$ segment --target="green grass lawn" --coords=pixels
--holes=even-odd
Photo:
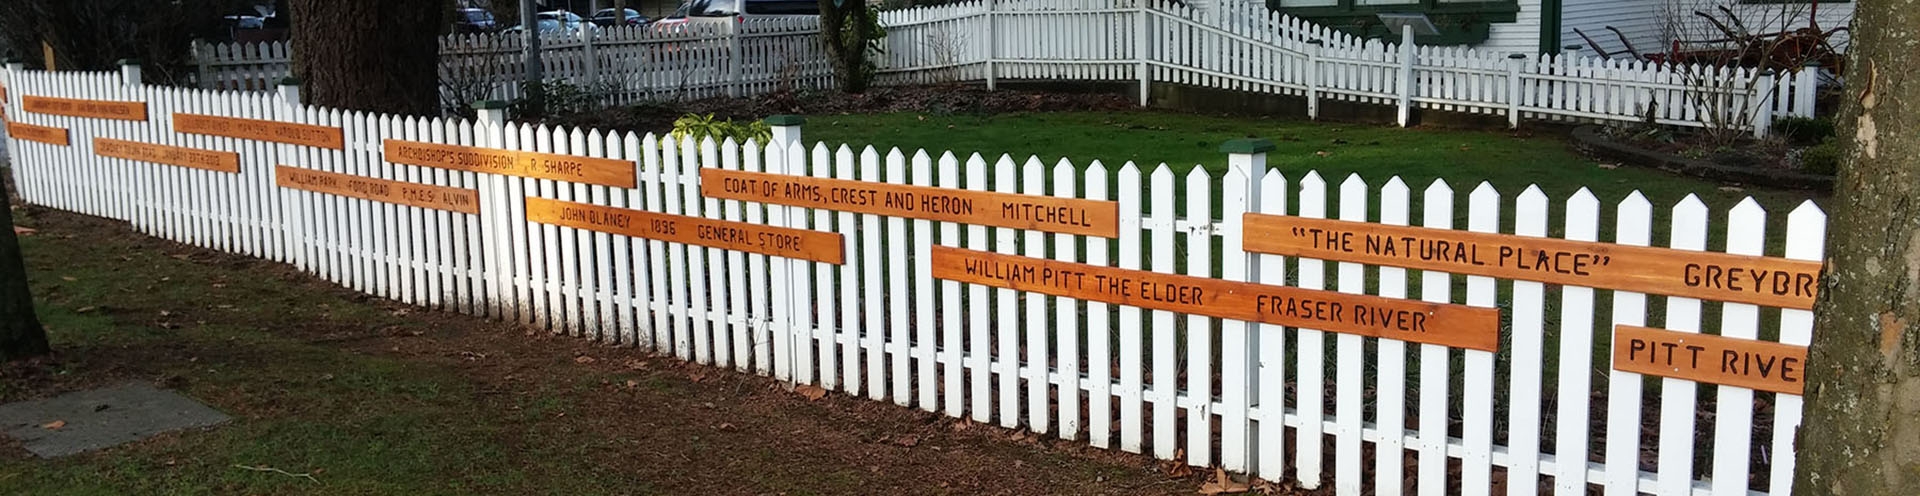
[[[1295,182],[1309,171],[1318,171],[1334,186],[1356,172],[1376,188],[1396,175],[1418,192],[1437,179],[1448,180],[1461,203],[1480,181],[1490,181],[1509,200],[1529,185],[1539,185],[1556,203],[1587,186],[1608,207],[1638,189],[1660,210],[1693,192],[1718,212],[1751,195],[1771,212],[1784,212],[1817,195],[1807,192],[1744,187],[1737,191],[1721,190],[1725,184],[1629,166],[1609,167],[1571,151],[1562,138],[1550,132],[1513,134],[1505,131],[1442,130],[1284,119],[1228,117],[1150,111],[1116,112],[1019,113],[988,116],[921,113],[810,116],[804,128],[805,140],[928,150],[930,154],[951,150],[957,154],[979,153],[992,159],[1007,153],[1021,160],[1036,155],[1050,165],[1064,157],[1081,166],[1096,159],[1115,169],[1129,160],[1145,167],[1166,163],[1179,175],[1198,165],[1212,171],[1224,171],[1227,157],[1217,150],[1226,140],[1251,137],[1272,140],[1278,148],[1269,155],[1269,164]]]

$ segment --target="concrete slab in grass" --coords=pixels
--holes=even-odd
[[[20,442],[25,449],[42,458],[58,457],[111,447],[143,439],[163,432],[212,426],[228,421],[229,417],[188,397],[142,383],[130,383],[114,387],[70,393],[52,398],[0,405],[0,432]],[[56,422],[63,423],[57,428],[48,428]]]

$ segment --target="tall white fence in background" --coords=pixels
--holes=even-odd
[[[1488,494],[1497,486],[1512,494],[1788,494],[1801,397],[1669,378],[1660,380],[1606,367],[1613,325],[1660,325],[1670,330],[1805,345],[1811,340],[1811,312],[1739,304],[1243,252],[1247,212],[1377,223],[1372,229],[1417,225],[1453,234],[1506,233],[1527,238],[1608,241],[1616,253],[1655,244],[1656,223],[1670,223],[1666,248],[1704,253],[1710,232],[1725,233],[1725,253],[1820,260],[1826,217],[1810,202],[1786,214],[1784,251],[1765,253],[1766,212],[1751,200],[1717,213],[1692,196],[1670,207],[1633,195],[1615,202],[1585,192],[1554,200],[1536,189],[1504,194],[1487,185],[1407,184],[1396,178],[1283,176],[1253,147],[1182,174],[1164,165],[1108,164],[803,144],[797,127],[779,127],[773,147],[505,123],[491,110],[477,122],[388,116],[301,106],[282,95],[129,85],[117,74],[23,72],[16,66],[4,72],[7,122],[42,127],[9,132],[13,179],[25,202],[122,220],[155,237],[278,261],[362,292],[413,304],[521,322],[574,336],[656,350],[693,361],[1164,459],[1334,487],[1341,494]],[[1499,343],[1482,351],[1186,314],[1047,293],[1045,288],[997,289],[933,277],[940,247],[1164,274],[1497,309]],[[701,172],[715,169],[1116,202],[1116,237],[1054,233],[719,199],[702,193]],[[806,250],[842,254],[838,264],[591,231],[529,220],[554,201],[614,208],[675,223],[738,221],[759,230],[792,229],[841,239]],[[614,159],[573,168],[533,155],[526,167],[598,177],[591,184],[395,163],[392,140],[486,157],[507,150]],[[175,132],[192,114],[309,125],[320,147]],[[99,119],[30,111],[24,100],[36,96],[144,103],[145,120]],[[203,164],[197,169],[106,156],[128,152],[95,149],[96,138],[189,148],[135,157]],[[336,173],[343,196],[275,185],[320,173]],[[467,193],[388,195],[396,204],[352,197],[388,193],[381,184]],[[628,227],[610,215],[566,218]],[[326,131],[338,129],[338,145],[324,145]]]

